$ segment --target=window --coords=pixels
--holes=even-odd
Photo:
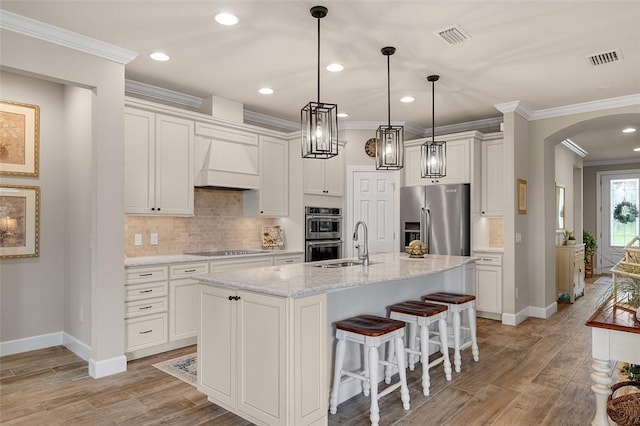
[[[637,207],[640,198],[639,194],[640,188],[639,181],[636,177],[631,179],[612,179],[610,185],[610,210],[611,214],[610,219],[610,227],[611,233],[610,238],[611,246],[623,247],[638,234],[640,229],[639,224],[640,220],[637,219],[632,222],[622,223],[614,218],[614,213],[616,208],[620,203],[625,202],[631,203]]]

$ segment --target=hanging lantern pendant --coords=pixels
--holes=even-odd
[[[404,160],[404,130],[403,126],[392,126],[390,118],[390,56],[394,54],[397,49],[389,46],[381,49],[382,54],[387,57],[387,81],[388,121],[386,126],[384,125],[379,126],[376,133],[376,170],[398,170],[403,168]]]
[[[432,83],[432,136],[431,140],[424,143],[421,148],[421,178],[441,178],[446,176],[446,141],[435,141],[435,82],[439,80],[439,75],[430,75],[426,79]]]
[[[315,6],[310,9],[311,16],[317,19],[317,102],[310,102],[301,109],[302,158],[316,158],[323,159],[330,158],[338,154],[338,141],[337,108],[336,104],[320,103],[320,20],[327,15],[328,9],[323,6]]]

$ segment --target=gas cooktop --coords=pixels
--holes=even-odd
[[[240,249],[238,250],[228,250],[212,251],[208,251],[194,252],[184,253],[185,255],[204,256],[234,256],[241,255],[260,254],[269,252],[265,250],[249,249]]]

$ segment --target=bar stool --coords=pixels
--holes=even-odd
[[[404,410],[410,410],[410,398],[406,378],[406,367],[404,357],[404,322],[372,315],[362,315],[335,322],[337,343],[336,346],[333,387],[330,397],[330,414],[336,414],[339,397],[339,388],[342,382],[342,377],[346,376],[363,381],[363,392],[365,396],[370,394],[370,418],[372,426],[377,426],[380,418],[379,413],[378,399],[399,388]],[[380,360],[378,348],[389,342],[395,345],[395,351],[403,356],[397,356],[397,364],[400,380],[378,394],[378,364],[389,365],[388,361]],[[355,372],[344,371],[343,366],[347,340],[364,346],[365,352],[363,370]]]
[[[448,309],[446,305],[425,303],[420,301],[406,301],[387,307],[391,319],[399,320],[409,324],[409,347],[404,349],[409,355],[409,368],[413,371],[416,363],[415,359],[417,354],[422,364],[422,383],[424,396],[429,396],[430,380],[429,369],[441,363],[443,364],[446,379],[450,382],[452,370],[448,352],[446,319]],[[429,363],[429,343],[436,343],[439,347],[441,356]],[[429,340],[429,325],[437,323],[439,331],[439,340]],[[386,367],[385,381],[390,384],[391,374],[391,367]],[[417,332],[419,326],[420,350],[416,350]],[[392,361],[394,353],[390,351],[388,360]]]
[[[476,334],[475,296],[471,295],[442,292],[438,292],[422,296],[422,300],[426,302],[431,303],[446,305],[452,314],[452,324],[454,340],[454,363],[455,371],[459,373],[461,368],[461,358],[460,351],[471,346],[474,361],[479,362],[479,351],[477,343]],[[468,321],[469,327],[462,327],[461,324],[460,312],[467,310]],[[461,343],[461,331],[465,331],[469,333],[469,339]]]

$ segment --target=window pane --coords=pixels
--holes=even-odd
[[[611,246],[616,246],[623,247],[636,236],[639,234],[639,220],[624,224],[614,218],[614,212],[619,203],[625,201],[634,204],[637,208],[639,197],[639,179],[617,179],[611,180],[610,209],[610,227],[611,233],[610,238]]]

